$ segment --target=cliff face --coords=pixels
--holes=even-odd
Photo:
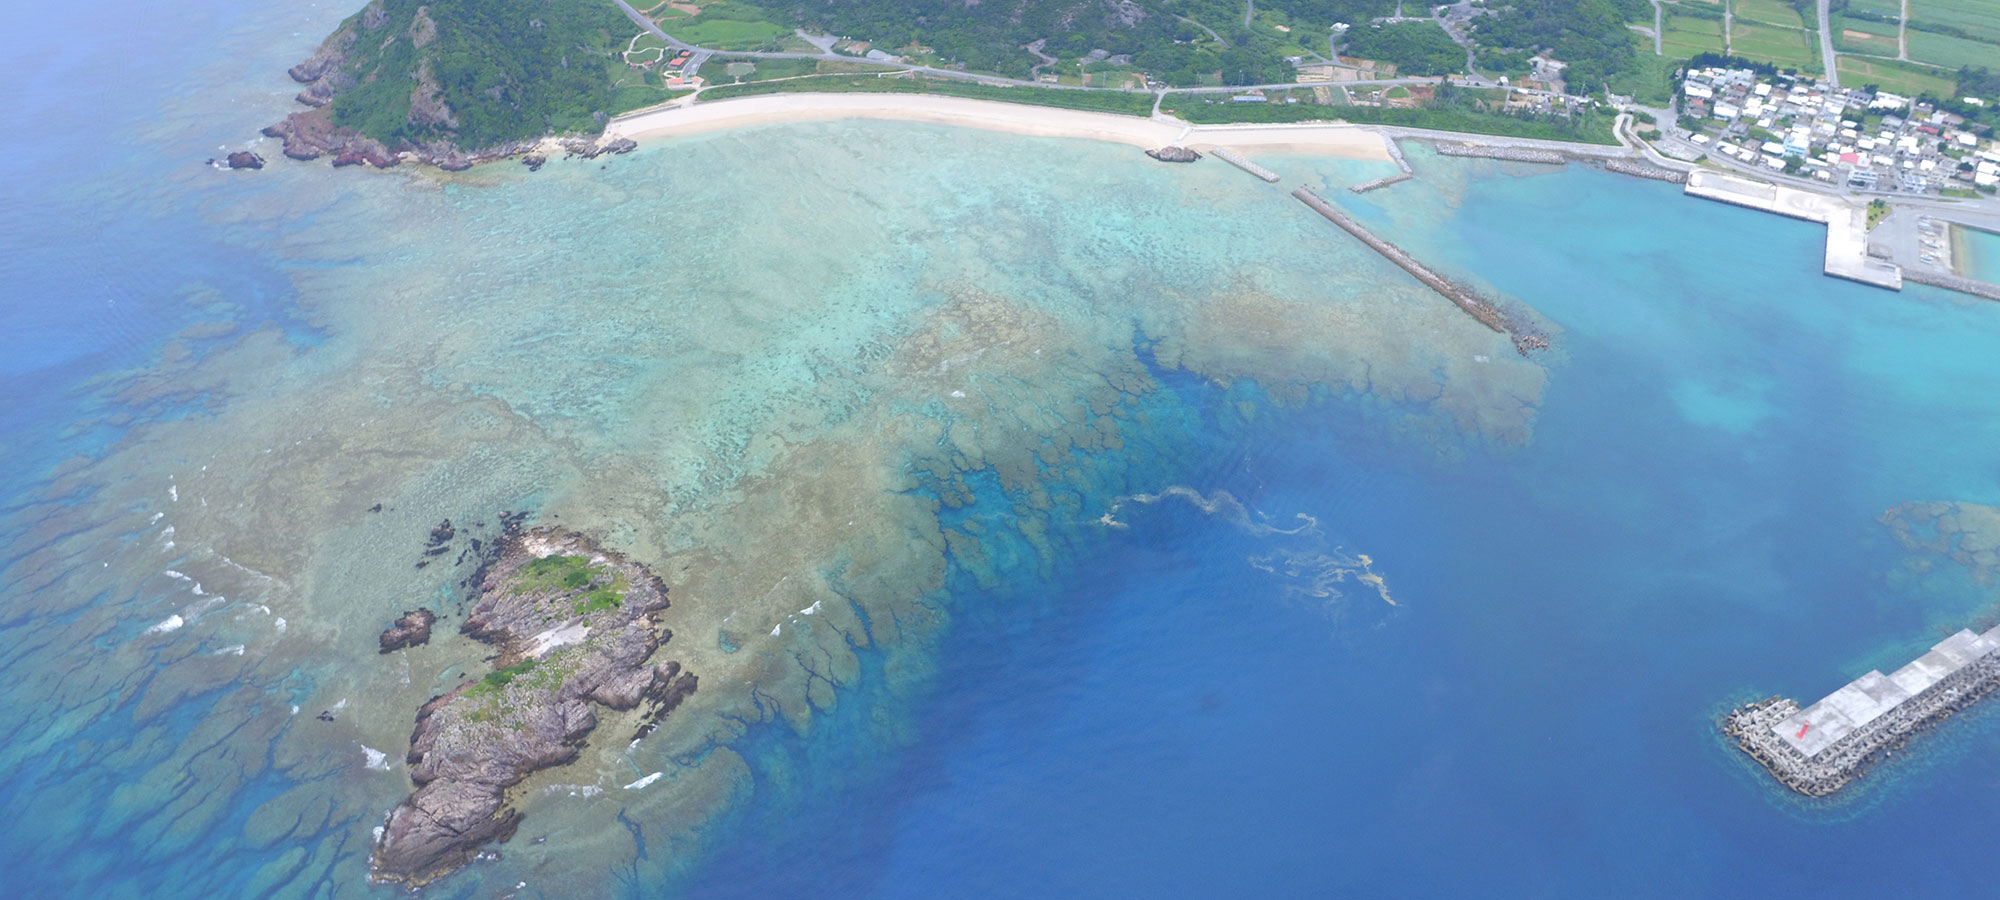
[[[574,761],[599,721],[594,706],[623,711],[651,704],[642,717],[657,722],[696,689],[697,679],[674,661],[652,659],[669,636],[656,628],[655,615],[669,606],[664,585],[644,567],[604,550],[582,535],[545,529],[503,539],[461,632],[500,648],[493,672],[428,701],[419,709],[407,759],[416,790],[391,812],[370,858],[376,879],[422,885],[465,865],[485,843],[509,839],[523,816],[507,803],[507,790],[535,771]]]
[[[304,87],[295,99],[311,108],[264,129],[264,134],[285,139],[285,155],[299,160],[333,156],[335,165],[370,164],[384,168],[408,159],[453,170],[527,151],[543,135],[566,133],[598,133],[615,102],[611,78],[618,45],[635,30],[613,4],[599,0],[376,0],[342,23],[309,58],[288,71]]]

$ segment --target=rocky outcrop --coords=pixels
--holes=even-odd
[[[1187,163],[1195,162],[1201,158],[1201,154],[1188,148],[1177,146],[1169,146],[1145,151],[1149,157],[1162,162]]]
[[[428,643],[436,615],[428,609],[419,608],[413,611],[407,611],[379,636],[379,653],[385,654],[397,650]]]
[[[697,678],[673,661],[653,661],[659,646],[671,637],[658,628],[657,615],[669,605],[665,585],[648,570],[574,533],[542,529],[500,538],[461,632],[498,648],[494,672],[426,702],[418,711],[407,758],[416,790],[390,813],[370,856],[375,879],[421,885],[451,872],[472,859],[484,844],[511,838],[523,815],[508,803],[507,790],[535,771],[574,761],[598,723],[597,707],[626,712],[651,704],[637,716],[641,728],[666,716],[698,686]]]
[[[226,158],[226,164],[231,169],[261,169],[266,161],[260,156],[250,151],[237,151],[229,154]]]

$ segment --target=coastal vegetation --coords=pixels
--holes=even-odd
[[[1337,121],[1611,145],[1618,143],[1612,132],[1613,117],[1605,112],[1581,111],[1566,115],[1507,110],[1503,101],[1504,91],[1471,90],[1444,84],[1431,97],[1409,106],[1329,105],[1313,102],[1314,94],[1309,89],[1271,95],[1269,103],[1240,103],[1212,95],[1174,95],[1163,108],[1186,121],[1201,124]]]
[[[1434,21],[1406,21],[1351,28],[1344,37],[1343,54],[1391,63],[1396,66],[1398,75],[1439,75],[1464,72],[1467,52],[1460,46]]]
[[[1149,114],[1153,104],[1152,94],[1133,92],[1069,90],[1047,88],[1009,87],[939,78],[823,75],[782,80],[729,85],[703,91],[702,98],[708,100],[787,92],[818,93],[923,93],[1141,116]]]

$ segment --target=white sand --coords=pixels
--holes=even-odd
[[[613,119],[606,127],[605,138],[625,137],[635,140],[694,134],[762,124],[854,118],[892,119],[978,128],[1032,136],[1071,137],[1110,141],[1149,149],[1178,144],[1199,150],[1218,147],[1312,153],[1360,159],[1389,160],[1383,137],[1371,129],[1350,125],[1229,125],[1189,127],[1172,119],[1155,119],[926,94],[799,94],[762,95],[737,99],[657,108]]]

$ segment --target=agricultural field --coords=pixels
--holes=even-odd
[[[1733,7],[1734,16],[1739,23],[1746,19],[1761,23],[1799,28],[1807,27],[1798,11],[1780,0],[1734,0]]]
[[[1878,60],[1842,55],[1838,58],[1838,69],[1843,87],[1875,84],[1883,90],[1912,97],[1926,91],[1943,95],[1952,94],[1956,89],[1956,80],[1949,72],[1887,60]]]
[[[1898,53],[1897,26],[1860,19],[1856,19],[1835,15],[1832,20],[1836,50],[1843,52],[1854,52],[1895,57]]]
[[[1850,0],[1846,8],[1851,11],[1893,17],[1898,17],[1902,15],[1900,2],[1896,0]]]
[[[1793,68],[1803,71],[1818,72],[1820,68],[1815,45],[1817,40],[1816,33],[1794,28],[1783,28],[1760,24],[1750,24],[1739,18],[1732,24],[1730,46],[1731,52],[1739,56],[1773,63],[1781,68]]]
[[[1953,36],[1914,30],[1907,32],[1910,59],[1955,69],[1966,66],[2000,67],[2000,45],[1969,40]]]
[[[1666,22],[1666,29],[1663,35],[1663,46],[1668,56],[1690,56],[1696,53],[1705,52],[1723,53],[1722,23],[1718,20],[1669,15]]]
[[[1915,21],[1951,26],[1968,33],[1979,40],[2000,44],[2000,4],[1990,0],[1910,0],[1910,18]],[[1913,42],[1916,33],[1913,29],[1911,35]]]

